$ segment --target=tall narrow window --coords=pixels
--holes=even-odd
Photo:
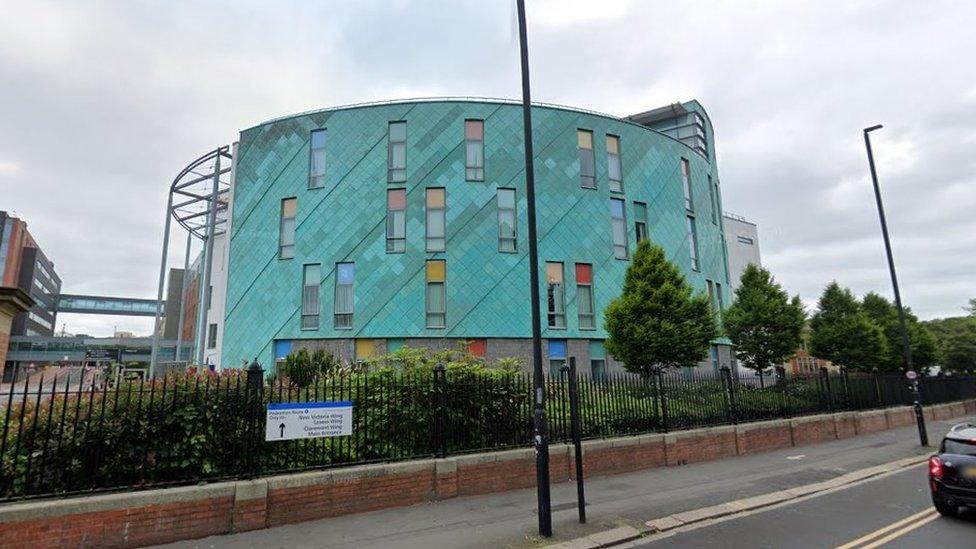
[[[715,290],[713,281],[706,279],[707,290],[709,302],[709,304],[714,310],[716,309]]]
[[[722,291],[722,285],[716,282],[715,287],[716,285],[716,292],[718,311],[720,313],[724,310],[724,301]]]
[[[426,190],[426,251],[431,252],[440,252],[445,250],[446,234],[445,188],[430,188]]]
[[[484,124],[483,120],[465,120],[466,181],[484,181],[484,166],[485,162],[484,153]]]
[[[608,169],[609,189],[613,192],[623,192],[622,172],[619,137],[611,135],[606,135],[606,142]]]
[[[279,259],[289,259],[294,257],[297,202],[296,198],[282,199],[281,206],[279,233]]]
[[[718,225],[720,215],[717,194],[717,189],[713,183],[710,174],[707,178],[711,205],[711,220],[713,224]]]
[[[627,242],[626,220],[624,210],[624,201],[621,199],[611,198],[611,209],[614,257],[620,259],[626,259],[628,255]]]
[[[334,311],[334,327],[337,329],[351,329],[353,325],[354,301],[354,289],[355,267],[355,263],[336,263],[336,270],[335,300]]]
[[[310,173],[308,185],[309,189],[321,188],[325,186],[326,166],[326,130],[311,131],[310,144]]]
[[[575,266],[576,273],[577,293],[577,303],[579,326],[580,330],[592,330],[596,328],[595,323],[594,304],[592,288],[592,265],[588,264],[577,263]]]
[[[690,170],[690,165],[687,159],[681,158],[681,172],[684,194],[685,206],[687,210],[692,211],[694,210],[692,188]]]
[[[638,243],[648,239],[648,230],[647,207],[645,203],[639,202],[634,202],[634,216],[636,239]]]
[[[586,130],[577,130],[578,142],[578,148],[580,167],[581,188],[596,188],[595,169],[595,160],[593,148],[593,132]]]
[[[208,327],[207,348],[212,349],[216,348],[217,332],[218,324],[209,324]]]
[[[389,253],[402,253],[405,251],[406,209],[406,189],[393,189],[387,191],[387,219],[386,242],[386,251]]]
[[[319,327],[319,317],[320,311],[319,296],[319,292],[321,277],[321,268],[319,264],[308,264],[304,265],[303,282],[301,324],[302,330],[317,330]]]
[[[446,264],[444,260],[429,260],[426,264],[426,328],[444,328],[446,324]]]
[[[559,262],[547,262],[546,267],[548,315],[548,324],[549,328],[562,329],[566,328],[565,317],[565,290],[564,281],[563,264]]]
[[[516,253],[517,229],[516,200],[516,191],[513,189],[498,189],[497,194],[498,226],[499,252]]]
[[[400,121],[398,122],[390,122],[388,130],[388,182],[406,182],[406,122]]]
[[[689,248],[692,269],[698,272],[699,268],[698,242],[698,238],[695,218],[692,215],[687,217]]]

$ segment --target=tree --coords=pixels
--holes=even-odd
[[[723,314],[723,324],[727,334],[734,343],[736,356],[742,365],[755,371],[761,376],[763,371],[787,360],[801,346],[801,335],[806,315],[799,296],[790,297],[773,278],[768,270],[749,264],[742,274],[739,287],[735,293],[733,304]]]
[[[863,310],[883,332],[887,347],[884,360],[879,370],[889,372],[905,371],[907,367],[905,360],[901,329],[897,308],[885,298],[873,292],[866,294],[862,303]],[[907,306],[904,310],[914,368],[923,372],[935,365],[938,360],[938,350],[933,334],[920,322]]]
[[[976,372],[976,317],[968,316],[966,317],[952,317],[941,319],[936,319],[925,323],[934,336],[941,356],[941,364],[945,370],[958,373],[969,373]]]
[[[874,371],[881,369],[885,362],[887,349],[882,330],[870,319],[849,289],[841,288],[836,281],[827,286],[818,303],[818,309],[812,317],[809,348],[812,355],[846,367],[853,370]]]
[[[971,298],[968,303],[968,304],[964,309],[968,312],[969,316],[976,317],[976,298]]]
[[[626,274],[621,295],[611,301],[604,313],[607,333],[606,350],[624,365],[627,371],[647,375],[661,368],[692,366],[706,356],[711,341],[717,337],[718,331],[707,295],[694,293],[677,266],[667,260],[663,248],[643,240],[638,246]]]

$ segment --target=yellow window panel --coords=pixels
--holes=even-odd
[[[563,267],[561,263],[546,263],[546,273],[547,283],[552,283],[561,284],[563,281]]]
[[[427,206],[431,208],[443,208],[445,205],[445,190],[442,188],[434,188],[430,189],[427,189]]]
[[[619,138],[615,136],[608,135],[606,139],[607,152],[611,154],[619,154]]]
[[[446,277],[446,263],[442,260],[433,260],[426,263],[426,273],[428,282],[444,282]]]
[[[584,130],[578,130],[578,147],[585,149],[593,149],[593,137],[592,132]]]
[[[297,199],[293,198],[283,200],[282,205],[282,216],[287,217],[294,217],[296,213],[297,207]]]
[[[355,339],[355,354],[357,359],[366,359],[373,358],[377,355],[376,350],[376,341],[372,339]]]

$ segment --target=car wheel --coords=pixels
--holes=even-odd
[[[939,501],[933,501],[933,504],[938,513],[944,516],[953,517],[957,515],[958,507],[949,505],[947,503]]]

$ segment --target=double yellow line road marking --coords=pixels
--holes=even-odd
[[[835,549],[874,549],[917,529],[937,519],[939,516],[935,508],[930,508],[912,515],[845,544],[839,546]]]

